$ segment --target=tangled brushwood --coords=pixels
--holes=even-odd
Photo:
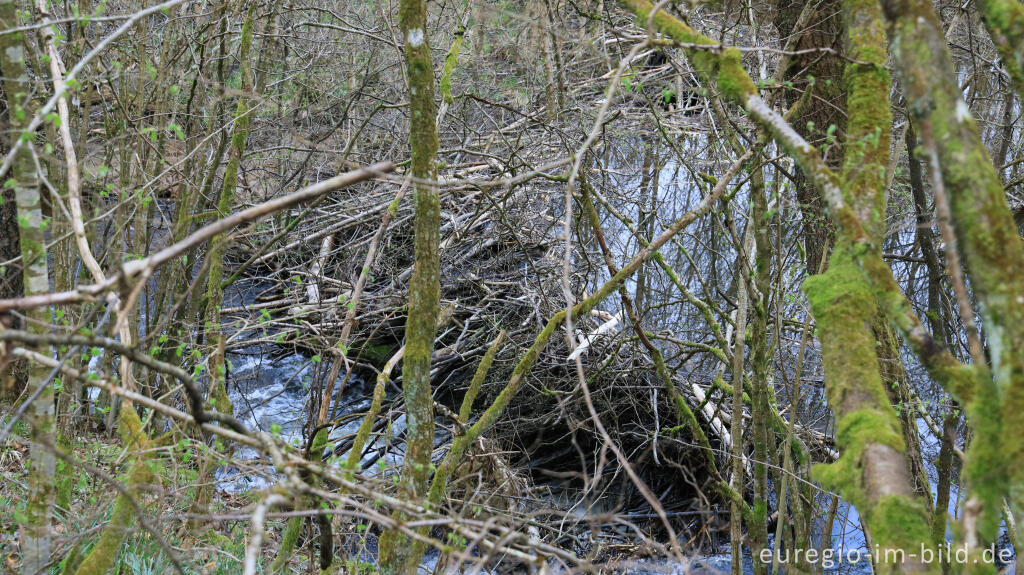
[[[993,572],[1006,566],[1021,542],[1014,519],[1024,511],[1024,437],[1012,428],[1024,404],[1024,220],[1019,96],[1024,95],[1024,9],[1017,0],[785,0],[690,2],[635,0],[498,0],[61,2],[0,0],[0,379],[0,570],[23,575],[133,573],[681,573],[725,570],[763,575],[832,569],[816,558],[873,550],[871,573]],[[957,547],[963,555],[924,552]]]

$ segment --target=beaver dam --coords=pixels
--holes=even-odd
[[[5,572],[78,574],[241,573],[862,573],[993,571],[1013,566],[1024,497],[1024,438],[1012,428],[1024,399],[1024,243],[1021,239],[1019,96],[1024,95],[1024,11],[1012,0],[967,3],[782,1],[692,3],[588,0],[207,1],[34,3],[0,0],[3,200],[0,204],[0,502],[0,552]]]

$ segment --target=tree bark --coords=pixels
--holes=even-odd
[[[793,121],[793,128],[808,141],[817,145],[825,141],[831,126],[836,126],[832,136],[835,142],[839,142],[845,130],[846,119],[841,112],[845,107],[846,94],[842,87],[843,22],[842,21],[842,0],[779,0],[776,5],[775,24],[782,38],[797,34],[793,47],[794,52],[806,51],[783,59],[781,74],[785,87],[781,97],[787,106],[799,99],[803,91],[811,90],[813,95]],[[806,265],[809,274],[817,273],[833,242],[834,230],[826,212],[825,202],[820,192],[800,166],[795,171],[794,186],[801,213],[801,222]],[[834,146],[829,155],[829,165],[835,169],[842,165],[842,147]],[[809,1],[815,3],[805,25],[801,25],[801,14]],[[823,48],[833,49],[834,53],[818,52]]]
[[[401,0],[399,6],[400,27],[405,43],[404,52],[409,86],[410,140],[415,211],[414,230],[414,270],[409,284],[408,311],[405,333],[405,357],[403,361],[403,387],[408,428],[404,463],[400,487],[405,497],[414,503],[426,499],[434,437],[433,400],[431,389],[430,369],[440,298],[440,265],[438,248],[440,239],[440,199],[435,183],[438,142],[434,96],[434,73],[427,33],[427,12],[425,0]],[[417,573],[416,556],[407,538],[394,529],[385,533],[380,540],[380,568],[384,574]]]
[[[1016,464],[1024,458],[1024,435],[1003,432],[1003,424],[1017,420],[1024,407],[1024,322],[1024,248],[1011,215],[1000,178],[980,137],[978,126],[962,96],[944,32],[931,4],[922,0],[882,0],[889,38],[910,115],[931,154],[933,188],[946,190],[956,242],[946,250],[962,255],[973,292],[978,302],[990,358],[991,378],[984,365],[974,366],[979,372],[972,400],[966,404],[975,434],[965,467],[972,495],[979,502],[969,506],[978,513],[965,513],[965,526],[969,521],[975,529],[967,529],[966,542],[976,546],[995,539],[1001,516],[1002,498],[1009,492],[1014,514],[1024,513],[1024,466]],[[963,310],[971,317],[974,310]]]
[[[17,211],[17,225],[22,263],[24,296],[46,295],[49,289],[43,218],[38,180],[31,148],[33,134],[25,131],[34,112],[28,108],[32,86],[26,67],[26,51],[22,32],[0,34],[0,68],[3,74],[13,145],[20,144],[11,165],[10,180],[3,186],[13,188]],[[45,445],[55,445],[54,428],[55,420],[53,391],[46,366],[32,361],[29,369],[28,396],[34,398],[26,414],[32,445],[29,460],[27,518],[21,534],[22,574],[33,575],[45,569],[49,563],[52,543],[50,522],[55,496],[53,480],[56,466],[54,453]],[[22,5],[13,0],[0,0],[0,25],[7,30],[18,25],[17,11],[31,12],[32,4]],[[27,311],[27,331],[39,334],[45,333],[50,322],[49,307],[40,306]]]

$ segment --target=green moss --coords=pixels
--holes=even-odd
[[[464,397],[459,413],[459,418],[463,423],[467,423],[471,414],[473,403],[490,369],[496,355],[506,334],[503,329],[489,347],[481,361],[476,371],[468,389]]]
[[[405,328],[406,346],[402,369],[407,424],[406,453],[400,484],[402,495],[411,501],[421,502],[427,495],[434,436],[434,416],[430,374],[440,295],[440,263],[438,254],[440,219],[439,191],[421,182],[436,180],[436,166],[439,143],[436,127],[436,109],[434,99],[434,77],[428,34],[426,0],[400,0],[399,5],[399,22],[404,40],[404,55],[406,63],[410,117],[409,142],[411,157],[411,174],[418,180],[413,186],[414,205],[414,270],[409,282],[408,313]],[[396,530],[386,530],[379,541],[380,571],[387,574],[409,572],[407,565],[418,565],[421,552],[410,545],[408,536]],[[397,511],[392,518],[403,522],[407,516]]]
[[[66,462],[61,460],[57,462],[56,469],[55,485],[56,489],[56,504],[66,509],[70,509],[72,501],[72,493],[77,477],[77,475],[72,467]],[[63,434],[59,434],[57,439],[59,447],[65,451],[70,452],[73,446],[72,442]]]
[[[687,44],[699,44],[714,46],[717,42],[701,34],[683,22],[669,15],[663,10],[659,10],[654,19],[654,23],[657,29],[670,36],[676,41]],[[622,3],[636,15],[638,25],[646,29],[653,5],[645,0],[622,0]],[[708,50],[699,50],[696,54],[713,54]],[[706,57],[700,57],[703,64],[710,60]]]
[[[83,559],[82,550],[82,543],[80,540],[59,564],[60,573],[74,574],[78,569]]]
[[[870,306],[872,302],[872,294],[865,285],[858,268],[853,262],[851,249],[848,245],[838,247],[836,253],[830,261],[828,270],[824,273],[808,277],[802,286],[811,304],[814,315],[842,313],[860,315],[863,306]]]
[[[369,411],[365,416],[358,430],[349,453],[346,464],[347,469],[351,471],[355,469],[359,463],[364,448],[369,438],[373,425],[380,410],[385,396],[386,385],[390,377],[390,371],[383,371],[377,378]]]
[[[127,535],[135,516],[135,507],[132,500],[137,499],[138,487],[152,482],[154,478],[148,459],[144,454],[140,454],[129,475],[125,493],[121,493],[116,497],[109,521],[96,544],[74,572],[74,575],[103,575],[113,567],[118,556],[120,548]],[[119,430],[126,445],[134,445],[135,449],[144,450],[147,444],[140,420],[134,408],[126,404],[122,409]]]
[[[142,422],[133,406],[125,405],[120,411],[120,423],[118,429],[122,443],[127,447],[135,449],[143,449],[147,442]]]
[[[210,400],[214,408],[218,413],[229,415],[234,415],[233,406],[227,394],[225,383],[222,377],[218,377],[215,381],[210,390]]]
[[[979,5],[982,11],[983,19],[1003,64],[1009,72],[1018,95],[1024,96],[1024,7],[1016,0],[980,0]]]
[[[742,66],[740,51],[734,48],[722,50],[715,48],[704,49],[692,47],[686,47],[687,55],[702,79],[717,81],[719,88],[727,99],[742,104],[747,96],[757,93],[756,87]],[[671,16],[663,10],[659,10],[653,20],[656,29],[685,45],[697,45],[716,46],[718,42],[701,34],[683,22]],[[621,0],[621,2],[637,16],[638,25],[645,29],[653,6],[646,0]]]
[[[724,51],[718,59],[718,72],[717,76],[718,86],[726,98],[741,104],[749,95],[757,94],[756,87],[742,65],[740,52],[733,47]]]
[[[862,402],[868,401],[877,406],[888,406],[888,400],[881,383],[875,358],[874,339],[867,324],[876,306],[873,295],[854,260],[848,243],[843,242],[836,248],[826,273],[807,278],[803,287],[810,301],[822,344],[828,396],[832,407],[839,413],[859,409]]]
[[[1016,20],[1020,18],[1024,17],[1024,8],[1017,2],[1006,0],[985,0],[979,4],[983,4],[985,12],[985,17],[990,28],[1000,31],[1013,27]]]
[[[1015,433],[1005,433],[1004,428],[1000,395],[993,382],[989,379],[979,382],[975,399],[969,407],[972,436],[965,463],[965,481],[972,495],[978,497],[983,504],[979,532],[985,541],[994,541],[998,533],[1003,497],[1008,490],[1006,461],[1020,461],[1007,458],[1007,443],[1015,440],[1011,436]],[[1015,421],[1019,413],[1011,421]]]
[[[375,366],[379,367],[384,365],[387,361],[394,353],[396,349],[395,345],[391,344],[369,344],[362,347],[361,356]]]
[[[451,92],[451,78],[457,64],[459,55],[466,31],[466,27],[460,25],[456,30],[454,39],[450,49],[445,59],[440,82],[440,89],[442,100],[450,104],[454,101]]]
[[[890,495],[881,497],[871,509],[865,520],[872,527],[871,535],[874,540],[888,542],[880,553],[879,558],[884,565],[882,571],[895,570],[901,567],[887,560],[895,556],[885,554],[884,549],[902,549],[910,553],[919,553],[920,543],[929,539],[929,524],[927,520],[927,514],[919,501],[903,496]]]
[[[305,517],[293,517],[290,518],[282,535],[281,544],[276,555],[269,572],[274,573],[281,572],[291,558],[298,540]]]
[[[133,519],[133,509],[128,501],[122,496],[118,496],[108,525],[95,546],[76,571],[74,575],[102,575],[108,572],[113,566],[122,544],[127,534],[127,529]]]
[[[1024,405],[1024,356],[1019,351],[1024,344],[1024,306],[1019,302],[1020,286],[1024,284],[1024,248],[1008,208],[1002,183],[982,141],[977,124],[963,100],[941,23],[930,3],[919,1],[893,4],[887,12],[897,66],[915,125],[922,126],[921,134],[926,143],[933,143],[948,199],[958,244],[982,318],[995,388],[979,368],[975,387],[957,392],[974,391],[965,404],[977,431],[967,462],[970,493],[983,501],[985,507],[980,527],[988,532],[998,519],[998,491],[1005,489],[1000,473],[1006,470],[1011,485],[1024,484],[1024,467],[1016,463],[1024,459],[1024,438],[1019,434],[1001,432],[997,425],[1017,420]],[[1004,0],[985,0],[979,3],[993,39],[1020,92],[1022,78],[1011,69],[1021,61],[1020,47],[1024,32],[1024,7]],[[1016,513],[1024,512],[1024,506],[1014,503]]]
[[[290,518],[282,534],[281,543],[274,561],[270,569],[271,573],[279,572],[285,567],[292,556],[306,518],[301,516]],[[309,451],[309,459],[319,462],[328,440],[329,436],[327,428],[321,428],[317,432],[311,443]],[[300,506],[304,498],[299,497],[295,499],[296,507]]]
[[[706,465],[717,476],[718,472],[713,450],[703,429],[700,425],[694,413],[686,402],[685,398],[677,390],[660,351],[652,346],[649,351],[657,372],[662,381],[672,401],[676,407],[678,421],[690,430],[691,434],[702,448]]]
[[[712,387],[721,391],[727,396],[731,396],[733,393],[733,386],[727,382],[720,376],[716,376],[712,381]],[[751,401],[750,396],[744,391],[741,396],[744,404],[750,405]]]
[[[871,444],[883,444],[903,453],[904,444],[895,413],[885,413],[892,410],[878,410],[873,408],[857,410],[843,416],[837,423],[837,443],[842,447],[842,455],[839,461],[833,464],[815,466],[815,473],[824,486],[839,490],[856,504],[860,494],[850,499],[849,494],[859,489],[861,457],[865,449]]]
[[[859,510],[875,542],[883,549],[904,549],[908,554],[929,540],[929,523],[922,501],[911,495],[878,495],[892,489],[899,493],[912,491],[909,482],[902,484],[901,471],[890,470],[896,460],[905,465],[904,459],[893,457],[893,452],[904,454],[905,445],[898,415],[889,402],[880,374],[871,324],[877,309],[874,294],[861,272],[854,255],[867,258],[870,245],[852,246],[847,237],[841,236],[826,273],[809,278],[804,285],[817,323],[829,402],[837,418],[836,440],[841,453],[840,459],[835,464],[814,466],[813,474],[825,487],[835,490]],[[895,565],[884,565],[883,572],[894,571]],[[880,483],[893,481],[897,484],[883,487]]]
[[[235,546],[234,542],[228,537],[218,532],[211,527],[200,536],[200,540],[220,549],[229,549]]]
[[[868,286],[853,258],[852,247],[842,241],[833,254],[827,272],[806,279],[803,287],[811,304],[822,344],[829,400],[834,409],[852,414],[860,409],[861,404],[867,402],[874,408],[891,410],[881,382],[875,357],[874,338],[869,329],[868,323],[875,307],[874,295]],[[847,405],[853,409],[844,410]]]
[[[798,466],[802,467],[808,465],[810,462],[810,457],[801,441],[794,436],[792,439],[790,446],[792,452],[796,459]]]

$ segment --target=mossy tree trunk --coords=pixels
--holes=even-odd
[[[845,150],[837,144],[846,138],[847,120],[840,111],[844,109],[850,96],[844,87],[841,55],[851,48],[844,45],[843,3],[839,0],[831,0],[813,8],[814,14],[808,19],[815,23],[802,32],[797,12],[811,8],[799,1],[785,0],[780,2],[775,21],[783,34],[798,33],[797,48],[832,48],[835,55],[814,53],[790,55],[783,77],[788,82],[815,93],[794,122],[793,128],[811,142],[828,147],[829,166],[842,167]],[[807,272],[810,276],[824,270],[833,238],[832,223],[828,222],[820,191],[811,186],[802,170],[796,170],[796,190],[802,213],[804,244],[806,252]],[[879,314],[873,325],[880,368],[887,391],[894,391],[887,383],[903,385],[904,381],[890,366],[900,340],[889,328],[883,315]],[[885,207],[884,182],[878,182],[878,190],[870,194],[871,198],[853,198],[858,215],[874,242],[880,246],[884,233],[884,221],[879,210]],[[913,411],[901,409],[900,414],[908,444],[908,461],[916,482],[921,483],[920,451]],[[850,126],[850,139],[876,136],[871,125]],[[855,159],[861,157],[862,149],[850,149]],[[813,77],[813,84],[805,86],[807,77]],[[792,99],[797,96],[788,91],[784,95]],[[846,165],[851,171],[857,164],[851,163]],[[889,130],[888,126],[881,126],[879,130]],[[854,119],[863,123],[865,119]]]
[[[34,113],[28,107],[33,87],[26,68],[26,50],[22,32],[0,34],[0,66],[3,76],[13,146],[20,140],[22,145],[15,155],[4,188],[12,188],[17,208],[17,226],[22,263],[24,295],[29,296],[45,295],[49,289],[43,218],[38,179],[31,149],[33,134],[25,131]],[[27,520],[22,527],[21,546],[22,562],[21,573],[34,575],[45,569],[50,560],[51,546],[50,520],[55,496],[53,480],[56,466],[54,453],[44,445],[55,445],[54,428],[55,422],[53,389],[47,377],[48,369],[33,361],[29,367],[28,395],[35,398],[24,416],[30,427],[31,450],[29,462]],[[1,0],[0,5],[0,26],[8,30],[19,26],[17,12],[31,13],[31,4],[21,4],[12,0]],[[41,306],[29,310],[26,328],[31,333],[44,334],[50,321],[49,308]]]
[[[769,346],[768,320],[771,297],[771,276],[773,248],[770,232],[771,215],[768,209],[763,169],[760,164],[753,166],[751,176],[752,216],[747,225],[754,226],[754,252],[753,283],[756,288],[750,300],[751,328],[752,409],[751,425],[754,448],[753,466],[754,496],[754,506],[748,528],[752,555],[757,558],[767,545],[767,506],[769,486],[768,473],[769,467],[776,467],[774,456],[776,451],[774,430],[769,425],[770,411],[775,400],[772,371],[772,356]],[[753,561],[755,573],[760,575],[768,569],[769,564],[759,561]],[[780,513],[779,522],[784,520]]]
[[[937,195],[945,189],[957,245],[948,248],[962,255],[973,292],[978,302],[990,358],[991,378],[984,365],[975,366],[979,373],[970,403],[966,405],[974,433],[966,470],[970,491],[968,509],[977,510],[964,514],[973,524],[964,536],[967,544],[982,545],[995,539],[1001,515],[1002,499],[1008,490],[1015,515],[1024,514],[1024,467],[1018,463],[1024,458],[1024,435],[1003,432],[1003,423],[1015,421],[1024,408],[1024,312],[1024,247],[1010,212],[1000,178],[980,138],[978,125],[963,99],[942,26],[929,2],[921,0],[882,0],[889,39],[912,122],[929,150],[932,182]],[[993,26],[991,9],[985,19]]]
[[[242,85],[234,117],[234,125],[227,164],[216,209],[218,217],[223,218],[230,215],[233,205],[240,164],[245,151],[251,119],[250,101],[253,96],[254,82],[251,60],[251,51],[255,11],[257,3],[253,2],[249,6],[242,29],[238,60],[239,60]],[[220,309],[222,301],[221,278],[223,271],[223,260],[226,249],[225,237],[217,236],[211,242],[209,272],[207,283],[206,304],[206,317],[211,333],[220,331]]]
[[[858,213],[846,203],[840,178],[824,163],[820,154],[761,99],[752,80],[742,67],[738,50],[700,50],[694,45],[717,43],[663,11],[652,16],[653,5],[645,0],[620,0],[644,22],[651,20],[657,30],[680,42],[702,81],[716,84],[724,97],[738,103],[790,153],[821,191],[836,222],[848,234],[833,259],[831,276],[808,285],[824,348],[833,348],[834,356],[824,352],[826,373],[838,373],[831,383],[830,399],[840,421],[839,442],[846,452],[844,462],[824,473],[855,504],[877,543],[884,548],[914,549],[928,539],[927,517],[910,484],[903,455],[903,440],[898,420],[882,388],[874,352],[874,339],[866,327],[862,308],[873,310],[876,295],[864,280],[861,270],[877,284],[891,321],[915,336],[921,350],[926,353],[928,340],[915,331],[917,317],[908,312],[899,289],[892,293],[892,273],[877,256]],[[884,66],[886,54],[877,4],[848,4],[852,44],[860,44],[856,66],[848,70],[847,81],[850,112],[859,116],[868,137],[850,136],[850,140],[876,151],[883,150],[886,160],[852,174],[854,181],[845,189],[881,190],[889,145],[878,146],[890,129],[887,99],[890,86]],[[953,380],[961,375],[956,369],[945,369],[946,357],[939,354],[946,375]],[[910,561],[906,568],[925,571],[931,567]],[[936,354],[926,354],[933,368]],[[887,571],[897,566],[885,565]]]
[[[231,215],[241,161],[244,155],[252,116],[250,103],[255,87],[251,59],[254,19],[257,2],[251,2],[242,27],[238,59],[240,64],[242,87],[236,107],[230,150],[216,209],[219,219]],[[221,285],[223,270],[223,261],[226,249],[226,239],[222,234],[211,240],[207,281],[205,318],[206,332],[206,343],[216,350],[209,361],[210,377],[209,401],[217,411],[232,415],[233,408],[226,392],[226,364],[224,360],[224,340],[220,324],[223,295]],[[205,512],[212,495],[212,488],[209,481],[211,462],[205,459],[200,466],[200,487],[196,495],[195,510],[200,513]],[[198,521],[192,521],[193,526],[198,527]]]
[[[414,271],[409,283],[408,312],[405,333],[405,357],[403,361],[403,387],[408,428],[401,489],[407,499],[418,502],[426,498],[434,436],[433,402],[430,381],[430,366],[440,299],[440,267],[438,250],[440,231],[440,211],[438,190],[432,183],[436,178],[436,160],[438,145],[434,96],[434,73],[427,34],[427,12],[425,0],[401,0],[399,6],[399,21],[404,41],[409,95],[411,168],[414,184],[415,219],[414,226]],[[380,541],[380,568],[384,574],[416,573],[415,555],[407,538],[396,531],[387,531]]]
[[[119,555],[121,546],[127,537],[136,517],[137,499],[140,489],[153,481],[154,475],[151,468],[147,451],[151,445],[138,414],[132,405],[126,404],[120,412],[120,419],[118,428],[122,442],[127,449],[137,453],[129,471],[127,481],[127,491],[116,496],[109,521],[93,548],[74,571],[72,575],[104,575],[114,566]]]
[[[875,353],[875,339],[870,327],[870,318],[874,310],[874,297],[860,273],[847,240],[841,236],[826,273],[806,280],[805,286],[818,327],[828,398],[837,420],[837,442],[843,455],[836,464],[817,468],[817,477],[826,487],[836,490],[860,511],[863,523],[877,545],[884,549],[902,549],[910,554],[929,538],[928,520],[924,507],[914,491],[904,455],[906,449],[898,415],[890,404],[881,379]],[[897,571],[900,566],[890,564],[876,566],[884,572]],[[920,565],[921,570],[928,570],[929,565]]]
[[[454,472],[461,463],[468,449],[478,437],[468,437],[463,427],[453,440],[448,453],[438,465],[430,484],[426,500],[427,507],[435,508],[443,503],[446,496],[450,480]],[[486,377],[507,332],[502,330],[490,346],[478,365],[470,386],[459,413],[465,413],[466,417],[459,416],[461,421],[467,422],[476,393]],[[428,547],[421,540],[411,541],[412,551],[407,563],[410,569],[417,569]],[[355,447],[365,445],[365,437],[356,441],[350,454],[349,469],[353,469],[358,461],[359,453],[355,451]],[[455,311],[451,308],[445,308],[437,325],[442,326],[450,316],[449,311]],[[429,535],[429,527],[422,527],[417,531],[424,537]],[[374,401],[375,409],[379,410],[378,393],[375,389]],[[371,420],[368,416],[364,423],[364,428]],[[383,386],[379,385],[381,395],[383,395]],[[394,358],[388,364],[393,365]],[[359,433],[363,433],[362,427]]]
[[[900,420],[890,402],[881,377],[875,331],[871,328],[877,309],[871,287],[854,260],[854,248],[847,236],[841,235],[827,273],[804,283],[819,329],[828,397],[837,419],[837,440],[844,453],[837,464],[819,470],[824,485],[837,489],[858,509],[873,540],[884,549],[902,549],[908,553],[905,564],[882,563],[878,567],[886,572],[899,570],[934,571],[932,566],[912,560],[909,555],[930,538],[927,517],[923,500],[915,491],[907,465],[905,441]],[[888,95],[891,87],[880,7],[872,0],[845,0],[850,61],[845,72],[848,118],[846,147],[843,170],[844,195],[880,256],[881,239],[885,231],[886,171],[889,156],[891,124]]]

